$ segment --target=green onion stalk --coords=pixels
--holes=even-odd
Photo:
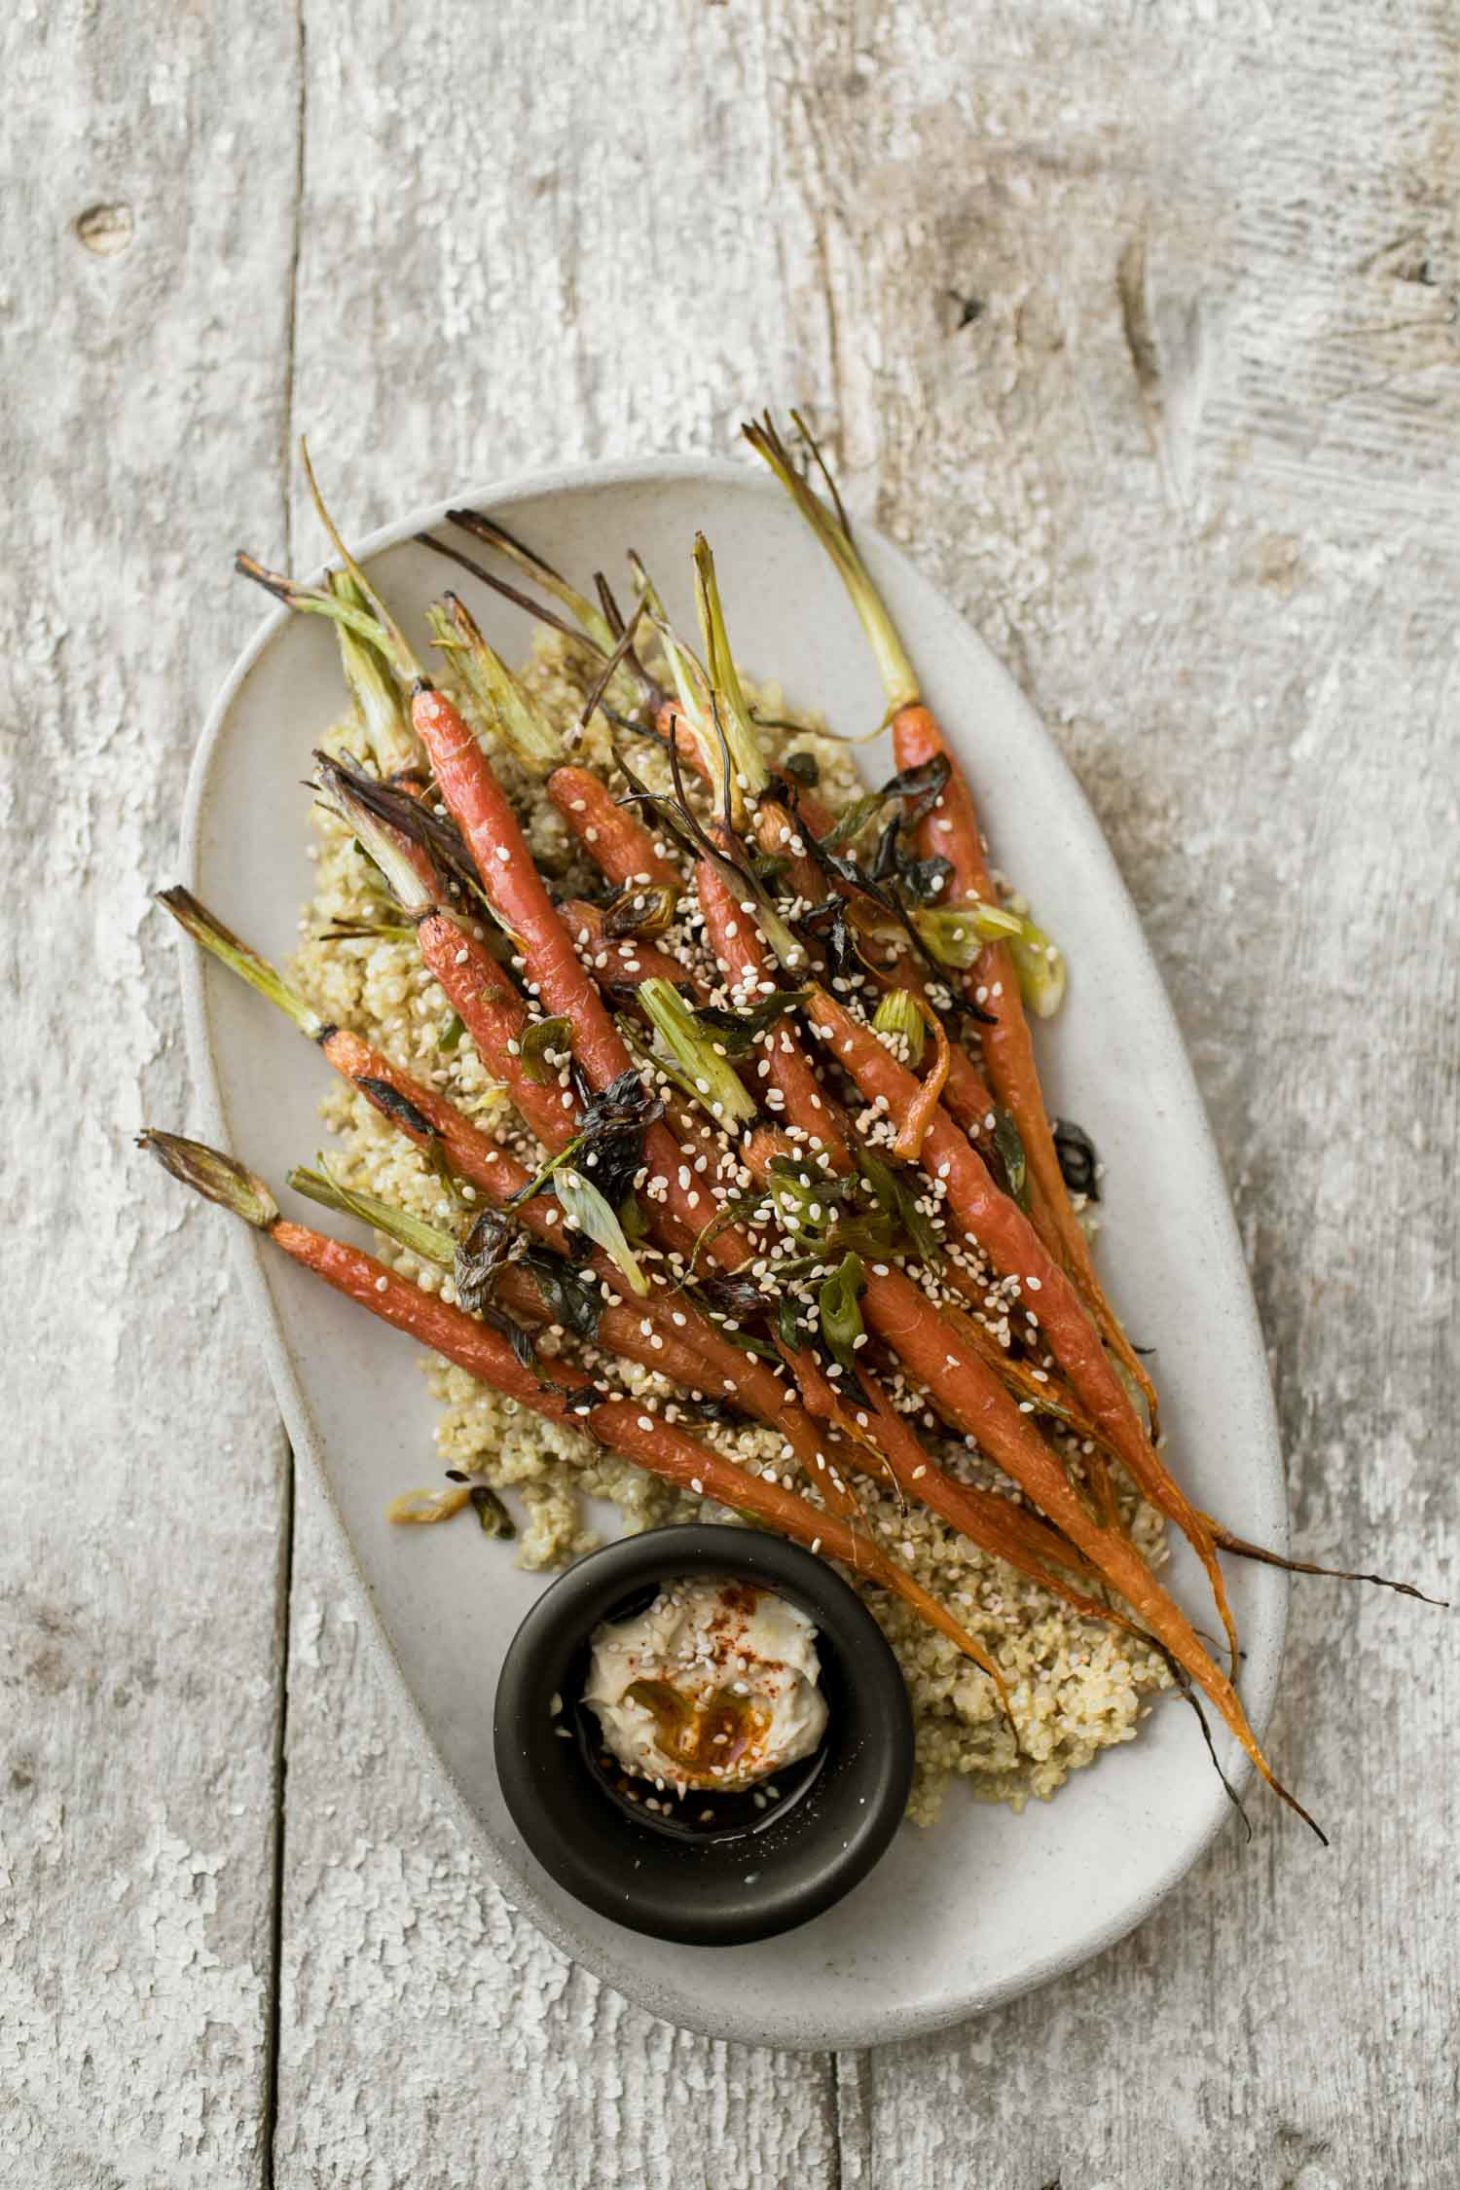
[[[508,746],[515,758],[536,775],[545,776],[566,759],[563,739],[546,708],[493,649],[458,596],[449,592],[442,603],[433,605],[427,613],[433,639],[459,673],[477,713],[490,733]]]
[[[374,640],[365,638],[356,623],[339,620],[335,625],[345,679],[376,771],[387,782],[408,778],[425,778],[429,773],[423,748],[412,727],[398,682],[392,673],[389,659]],[[362,618],[369,618],[368,604],[357,580],[347,569],[330,573],[327,584],[336,601]]]
[[[300,451],[311,496],[324,529],[354,587],[357,598],[341,597],[330,584],[312,586],[273,570],[243,550],[234,557],[236,569],[297,612],[322,616],[372,646],[407,692],[429,681],[423,668],[389,609],[345,544],[322,497],[306,443],[301,436]]]
[[[655,976],[639,982],[636,998],[655,1030],[654,1058],[671,1068],[676,1081],[722,1126],[732,1127],[746,1124],[757,1115],[757,1105],[727,1059],[722,1046],[702,1026],[676,987],[668,980]]]
[[[745,439],[777,477],[830,556],[845,585],[875,657],[884,688],[888,718],[919,700],[918,680],[890,616],[877,593],[853,536],[851,523],[823,454],[799,412],[791,411],[792,422],[801,435],[830,498],[830,508],[799,469],[770,414],[742,428]]]
[[[887,991],[880,999],[873,1021],[874,1027],[879,1034],[901,1040],[900,1060],[915,1071],[921,1064],[925,1049],[926,1023],[918,999],[909,991],[898,988]]]

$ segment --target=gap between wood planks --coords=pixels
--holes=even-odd
[[[288,1735],[297,1464],[292,1444],[286,1440],[278,1598],[277,1699],[272,1777],[272,1839],[270,1873],[268,1993],[266,2008],[264,2081],[261,2132],[261,2179],[265,2190],[275,2190],[275,2151],[279,2110],[287,1811]],[[295,568],[292,485],[294,458],[294,394],[308,115],[307,29],[304,0],[295,0],[294,15],[297,84],[288,285],[284,343],[280,477],[286,569]]]

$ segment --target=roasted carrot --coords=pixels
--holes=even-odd
[[[340,1075],[361,1091],[387,1121],[427,1154],[443,1153],[451,1171],[498,1207],[513,1205],[523,1225],[557,1254],[565,1249],[562,1207],[548,1195],[521,1199],[533,1176],[435,1090],[426,1086],[349,1030],[327,1022],[267,961],[229,930],[188,891],[176,888],[160,892],[158,901],[193,939],[282,1011],[311,1040]],[[735,1345],[685,1295],[655,1285],[624,1312],[644,1340],[651,1368],[660,1347],[689,1348],[699,1367],[689,1382],[721,1397],[733,1396],[744,1409],[781,1434],[832,1510],[856,1513],[857,1501],[844,1484],[827,1441],[769,1365]],[[595,1249],[587,1265],[615,1295],[624,1291],[623,1273],[602,1249]]]
[[[1273,1776],[1230,1681],[1211,1660],[1181,1609],[1167,1596],[1128,1537],[1088,1512],[1059,1458],[1005,1388],[998,1375],[906,1275],[891,1262],[873,1262],[866,1267],[864,1303],[874,1327],[905,1368],[927,1389],[939,1411],[1004,1469],[1054,1526],[1076,1545],[1213,1703],[1264,1777],[1305,1819],[1307,1815]],[[824,1014],[825,992],[814,992],[811,1015]],[[867,1030],[867,1038],[891,1065],[893,1061],[874,1036]],[[790,1121],[804,1126],[805,1116]]]
[[[1094,1267],[1089,1241],[1070,1200],[1043,1096],[1029,1024],[1008,944],[988,943],[964,981],[992,1022],[980,1028],[991,1088],[1018,1128],[1049,1240],[1084,1297],[1104,1338],[1145,1399],[1155,1437],[1159,1435],[1159,1400],[1150,1376],[1110,1305]],[[996,899],[971,795],[931,713],[920,703],[900,709],[893,722],[894,747],[900,768],[912,768],[931,758],[947,758],[952,773],[936,805],[916,831],[924,856],[943,856],[953,864],[948,901]]]
[[[661,852],[654,837],[634,813],[619,805],[601,778],[582,766],[562,765],[547,779],[546,792],[573,834],[609,880],[621,886],[650,884],[677,894],[682,882],[678,868]]]
[[[768,1364],[734,1346],[690,1306],[672,1298],[650,1297],[647,1301],[606,1305],[599,1318],[596,1341],[604,1348],[667,1377],[688,1392],[728,1402],[779,1432],[832,1512],[855,1518],[861,1510],[841,1471],[839,1447],[835,1447]],[[509,1265],[500,1276],[499,1295],[512,1311],[541,1319],[552,1312],[530,1272]]]
[[[632,1059],[574,945],[573,939],[540,875],[510,803],[468,725],[444,694],[428,687],[415,692],[412,719],[432,762],[441,794],[471,848],[493,911],[518,943],[528,981],[551,1013],[566,1017],[571,1025],[574,1055],[593,1087],[603,1090],[634,1067]],[[681,1185],[679,1152],[661,1123],[645,1127],[644,1152],[651,1182],[658,1184],[670,1216],[692,1234],[702,1229],[710,1213],[696,1184]],[[706,1250],[729,1269],[750,1258],[750,1243],[730,1228],[710,1241]]]
[[[794,1492],[736,1466],[665,1420],[651,1402],[585,1395],[583,1413],[518,1360],[508,1339],[440,1298],[426,1294],[363,1251],[283,1218],[266,1185],[234,1160],[195,1142],[148,1129],[139,1142],[177,1178],[266,1234],[284,1253],[344,1295],[505,1395],[559,1425],[579,1428],[600,1444],[677,1486],[715,1500],[846,1564],[860,1577],[897,1595],[974,1662],[987,1669],[987,1653],[944,1608],[860,1529],[813,1506]]]
[[[848,1127],[842,1108],[823,1086],[797,1032],[782,1021],[772,1026],[758,1053],[782,1112],[805,1127],[835,1169],[844,1173],[853,1167]],[[732,996],[757,996],[770,981],[769,959],[759,931],[720,870],[706,858],[697,867],[697,895],[711,944],[731,987]]]
[[[896,1061],[872,1029],[849,1012],[825,988],[815,988],[809,1006],[809,1024],[868,1100],[879,1102],[893,1118],[917,1118],[920,1144],[915,1157],[930,1177],[943,1185],[953,1216],[1004,1278],[1016,1281],[1026,1318],[1036,1321],[1077,1396],[1101,1434],[1151,1502],[1181,1527],[1202,1560],[1236,1662],[1238,1649],[1235,1628],[1210,1529],[1161,1462],[1071,1280],[1014,1201],[998,1189],[977,1152],[942,1109],[934,1106],[924,1125],[919,1109],[920,1083]]]
[[[922,851],[951,861],[948,903],[996,901],[971,790],[921,692],[913,666],[858,551],[844,507],[813,439],[806,437],[831,498],[830,508],[796,469],[770,417],[743,429],[747,439],[780,479],[838,568],[876,657],[882,679],[898,767],[904,770],[941,760],[949,771],[941,796],[918,830]],[[1007,945],[998,942],[988,945],[964,982],[993,1023],[981,1029],[984,1054],[992,1089],[1017,1126],[1037,1193],[1035,1208],[1051,1248],[1060,1256],[1086,1301],[1105,1340],[1143,1396],[1150,1414],[1153,1443],[1160,1433],[1156,1389],[1106,1297],[1064,1179],[1044,1100],[1016,971]]]
[[[1324,1839],[1314,1821],[1271,1771],[1233,1685],[1212,1660],[1183,1612],[1161,1587],[1141,1555],[1122,1533],[1101,1523],[1086,1510],[1058,1458],[979,1357],[902,1273],[889,1269],[887,1276],[868,1283],[865,1300],[874,1327],[909,1372],[928,1390],[940,1412],[1002,1467],[1048,1519],[1079,1549],[1210,1700],[1267,1784]]]

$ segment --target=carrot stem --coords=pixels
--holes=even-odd
[[[148,1129],[138,1139],[174,1176],[268,1235],[283,1252],[345,1296],[505,1395],[560,1426],[574,1427],[660,1478],[743,1513],[847,1565],[862,1578],[897,1595],[978,1665],[987,1656],[950,1613],[863,1532],[838,1515],[822,1511],[782,1485],[730,1462],[667,1421],[651,1401],[585,1395],[584,1412],[543,1382],[517,1358],[508,1339],[441,1298],[427,1295],[364,1251],[282,1218],[265,1184],[233,1159],[193,1142]]]

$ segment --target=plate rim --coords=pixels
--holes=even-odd
[[[336,1555],[350,1580],[362,1635],[409,1734],[417,1767],[445,1791],[449,1811],[512,1909],[526,1915],[553,1947],[639,2008],[670,2024],[711,2038],[802,2053],[894,2043],[951,2029],[1085,1965],[1142,1925],[1208,1851],[1232,1813],[1219,1784],[1213,1784],[1206,1816],[1176,1857],[1126,1908],[1074,1945],[1050,1949],[1022,1971],[965,1996],[848,2020],[825,2008],[810,2028],[805,2015],[761,2009],[755,2016],[706,2014],[695,1994],[669,1973],[656,1990],[595,1940],[590,1944],[497,1844],[432,1737],[361,1566],[325,1466],[308,1401],[294,1372],[264,1272],[264,1244],[252,1230],[234,1227],[230,1250],[293,1454],[306,1461],[323,1506]],[[974,624],[900,546],[868,519],[857,526],[882,559],[926,585],[966,640],[979,650],[1059,774],[1088,831],[1124,918],[1126,947],[1140,954],[1152,976],[1163,1037],[1171,1049],[1187,1108],[1211,1150],[1223,1188],[1216,1224],[1231,1286],[1259,1362],[1271,1471],[1279,1490],[1276,1519],[1280,1550],[1289,1550],[1290,1517],[1280,1435],[1262,1331],[1220,1154],[1177,1016],[1127,884],[1076,773],[1029,698]],[[778,497],[775,482],[744,462],[709,454],[671,454],[551,465],[467,486],[365,534],[350,550],[363,564],[444,521],[448,510],[466,503],[503,511],[522,501],[594,488],[685,481]],[[209,707],[190,760],[178,842],[179,871],[187,887],[196,889],[212,762],[249,674],[290,620],[291,611],[282,604],[267,612],[237,655]],[[203,953],[179,951],[185,1040],[195,1107],[206,1134],[227,1136],[221,1079],[208,1012]],[[1288,1575],[1268,1568],[1274,1600],[1265,1655],[1246,1669],[1244,1702],[1259,1740],[1272,1717],[1284,1658],[1291,1593]],[[1243,1756],[1228,1774],[1240,1794],[1250,1786],[1254,1769]]]

